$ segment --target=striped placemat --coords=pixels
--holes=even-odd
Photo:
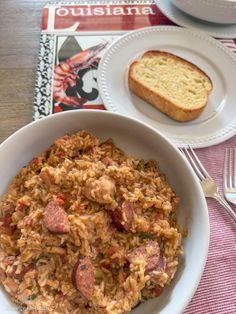
[[[204,273],[199,286],[192,300],[184,312],[184,314],[236,314],[236,224],[219,204],[211,199],[206,200],[208,204],[210,223],[210,244],[208,257]],[[196,150],[197,154],[204,165],[215,181],[222,192],[223,166],[225,149],[231,147],[236,147],[236,135],[224,143],[210,147]],[[221,41],[236,53],[236,45],[233,40],[227,39],[221,39]],[[232,205],[235,211],[236,206]],[[236,98],[235,103],[236,106]]]

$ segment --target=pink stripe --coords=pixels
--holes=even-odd
[[[224,209],[213,200],[207,200],[209,210],[210,226],[211,230],[210,243],[208,258],[205,270],[199,286],[192,300],[184,312],[184,314],[236,314],[236,226]],[[236,147],[236,135],[224,143],[210,147],[196,150],[199,157],[202,162],[215,180],[222,193],[222,183],[224,155],[225,148],[232,147]],[[234,52],[236,53],[236,45],[234,41],[229,39],[222,39],[221,42]],[[231,204],[235,211],[236,207]]]
[[[234,40],[230,39],[220,39],[221,42],[234,52],[236,53],[236,42],[235,44]]]
[[[222,207],[213,200],[209,198],[207,201],[209,210],[210,226],[211,231],[209,252],[206,267],[202,278],[198,288],[192,300],[184,312],[184,314],[236,314],[236,225]],[[215,180],[222,192],[223,163],[224,161],[224,152],[226,147],[236,147],[236,135],[225,142],[215,146],[195,150],[199,158]],[[223,44],[232,45],[232,41],[228,40]],[[235,210],[236,206],[232,205]]]

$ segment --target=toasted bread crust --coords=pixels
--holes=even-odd
[[[133,62],[129,68],[128,79],[128,84],[129,88],[132,92],[152,105],[173,119],[181,122],[193,120],[199,116],[207,105],[208,96],[212,89],[212,84],[211,80],[207,75],[207,74],[200,69],[195,65],[179,57],[167,52],[159,51],[147,51],[141,58],[150,57],[155,57],[157,54],[162,56],[174,58],[176,62],[180,62],[186,64],[191,67],[193,71],[197,71],[206,77],[208,81],[209,85],[206,91],[206,98],[204,102],[200,106],[193,108],[187,108],[183,105],[177,104],[172,101],[166,97],[146,86],[137,80],[134,76],[134,69],[138,64],[138,60]]]

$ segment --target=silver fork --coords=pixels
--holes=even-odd
[[[203,191],[206,198],[213,198],[220,203],[232,218],[236,221],[236,214],[232,208],[231,207],[219,193],[219,191],[214,181],[204,167],[197,156],[193,149],[189,146],[188,145],[188,149],[186,148],[180,148],[180,150],[185,156],[189,162],[198,178],[199,178]]]
[[[224,167],[224,194],[226,199],[230,202],[236,205],[236,149],[232,148],[227,148],[225,152]]]

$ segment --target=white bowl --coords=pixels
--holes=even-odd
[[[200,19],[211,22],[225,24],[231,24],[236,23],[236,0],[170,0],[174,5],[181,10],[186,13]]]
[[[181,313],[190,301],[197,287],[203,272],[207,257],[209,240],[209,226],[207,205],[200,185],[188,163],[179,151],[162,135],[156,130],[137,120],[113,113],[93,110],[78,110],[52,115],[27,125],[15,133],[0,145],[0,176],[1,180],[0,197],[6,190],[8,185],[17,172],[33,158],[49,147],[55,139],[66,133],[70,133],[85,129],[103,139],[111,137],[120,148],[138,158],[151,159],[156,159],[171,185],[181,198],[179,221],[182,227],[188,229],[189,235],[184,241],[185,254],[181,259],[175,278],[160,297],[149,301],[132,310],[132,314],[139,314],[143,313],[158,314]],[[0,292],[0,305],[1,313],[17,313],[16,306],[11,303],[3,288]]]

